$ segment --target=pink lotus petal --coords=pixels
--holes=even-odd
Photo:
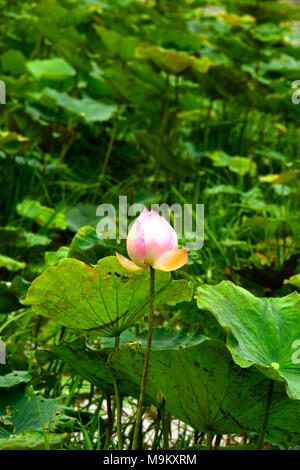
[[[141,230],[143,231],[145,244],[145,254],[144,261],[146,264],[153,265],[160,256],[167,251],[177,248],[177,236],[175,231],[167,221],[156,212],[152,210],[144,217],[141,223]]]
[[[156,269],[164,271],[173,271],[180,268],[181,267],[185,264],[187,263],[188,259],[187,251],[186,249],[178,250],[180,249],[176,249],[174,250],[170,250],[166,252],[153,264],[153,268]]]
[[[146,249],[144,237],[144,233],[142,227],[142,223],[140,217],[144,214],[142,213],[139,218],[135,221],[130,230],[127,239],[127,251],[131,259],[138,265],[143,266],[144,264],[144,260],[146,252]]]
[[[115,251],[116,257],[117,255],[118,260],[122,266],[126,269],[131,271],[135,271],[143,269],[142,267],[138,266],[133,262],[129,260],[120,254],[116,252]]]

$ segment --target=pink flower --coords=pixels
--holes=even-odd
[[[127,251],[132,261],[117,253],[116,254],[121,265],[127,269],[135,271],[147,266],[151,266],[155,269],[166,271],[173,271],[183,266],[188,261],[187,250],[185,249],[179,250],[177,236],[175,231],[167,221],[154,210],[149,211],[145,208],[133,224],[129,232],[127,239]]]

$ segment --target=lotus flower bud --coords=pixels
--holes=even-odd
[[[185,249],[179,250],[177,236],[175,231],[167,221],[154,210],[149,211],[145,208],[140,215],[134,222],[129,232],[127,239],[127,250],[131,261],[116,252],[116,254],[122,266],[130,270],[138,270],[150,265],[155,269],[166,271],[173,271],[183,266],[188,261],[187,250]]]

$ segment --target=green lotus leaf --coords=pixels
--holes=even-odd
[[[112,30],[103,27],[98,25],[94,25],[95,29],[97,33],[100,37],[103,43],[113,57],[118,56],[125,60],[131,60],[135,58],[135,49],[139,42],[139,38],[129,37],[125,37]]]
[[[32,61],[28,61],[26,65],[28,69],[33,76],[36,80],[40,80],[41,78],[54,80],[57,81],[61,81],[67,78],[75,76],[76,72],[70,64],[61,58],[51,58],[53,59],[36,60]]]
[[[25,371],[15,371],[2,375],[0,375],[0,388],[7,388],[18,385],[21,383],[26,383],[30,382],[31,378],[31,374],[29,372]]]
[[[99,219],[96,215],[97,206],[90,204],[86,204],[80,203],[68,209],[66,220],[67,218],[68,229],[74,232],[78,232],[82,229],[84,229],[84,226],[89,226],[94,229],[99,221]]]
[[[159,406],[158,395],[163,396],[165,410],[175,417],[203,432],[210,430],[216,434],[225,434],[245,432],[260,432],[265,411],[270,380],[254,368],[241,368],[234,363],[230,354],[223,342],[209,339],[198,334],[191,334],[187,331],[171,332],[160,327],[153,330],[153,337],[144,404]],[[112,389],[112,379],[114,375],[119,381],[121,394],[138,398],[145,356],[146,333],[137,338],[131,337],[125,331],[120,338],[121,347],[116,353],[111,346],[105,346],[112,340],[103,338],[103,348],[97,349],[88,345],[83,337],[69,343],[64,341],[52,348],[54,354],[65,361],[76,372],[106,392]],[[298,425],[300,417],[300,403],[296,400],[292,400],[286,395],[284,384],[275,381],[265,438],[273,443],[279,443],[285,447],[299,443],[300,434]]]
[[[80,228],[81,229],[77,232],[72,241],[69,248],[68,257],[77,259],[86,263],[92,264],[96,264],[99,259],[104,257],[113,253],[112,248],[104,241],[100,239],[95,228],[87,225]]]
[[[23,53],[20,51],[16,49],[9,49],[9,50],[3,53],[1,57],[1,63],[3,71],[10,73],[14,75],[19,75],[25,72],[26,72],[26,66],[25,68],[26,59]]]
[[[119,263],[116,257],[112,256],[101,259],[96,266],[92,267],[78,260],[68,258],[63,260],[57,265],[49,268],[40,276],[33,281],[24,303],[31,305],[36,313],[55,320],[67,327],[84,330],[97,331],[104,336],[115,336],[124,330],[133,325],[144,315],[148,313],[149,303],[149,269],[133,272],[125,270]],[[184,280],[171,281],[171,273],[156,271],[155,288],[155,309],[164,304],[174,305],[182,301],[190,300],[192,293],[192,284]]]
[[[284,281],[284,284],[289,284],[294,286],[298,288],[300,288],[300,274],[297,274],[290,277],[290,278]]]
[[[18,271],[25,268],[26,264],[25,262],[18,261],[14,259],[4,255],[0,255],[0,268],[4,268],[8,270],[13,272]]]
[[[45,103],[49,103],[49,106],[58,106],[62,108],[69,114],[82,119],[88,124],[91,124],[95,122],[100,122],[109,120],[117,110],[117,106],[99,102],[90,98],[86,98],[78,99],[70,96],[66,93],[62,93],[50,88],[44,88],[40,94],[31,94],[32,98],[36,99]]]
[[[56,264],[63,259],[64,259],[68,256],[69,248],[70,247],[62,246],[56,251],[46,251],[44,255],[45,261],[46,266],[52,266]]]
[[[12,435],[6,438],[0,439],[0,450],[45,450],[45,440],[44,435],[42,431],[25,431],[17,435]],[[59,448],[62,443],[69,437],[67,433],[60,434],[54,433],[47,433],[47,442],[50,449]]]
[[[107,360],[108,354],[113,351],[113,347],[108,347],[104,350],[93,347],[88,344],[84,335],[71,342],[63,341],[60,343],[49,348],[37,349],[37,358],[40,365],[44,366],[52,360],[59,358],[70,368],[90,382],[100,388],[105,394],[114,394],[114,386],[113,377],[105,375],[105,367]],[[119,386],[121,394],[125,396],[128,392],[127,384],[120,382]],[[127,334],[129,332],[126,331],[121,334],[121,343],[122,341],[122,336]],[[114,338],[110,338],[114,344]]]
[[[66,418],[61,411],[63,410],[58,399],[50,399],[39,396],[30,397],[19,388],[16,387],[10,390],[4,388],[0,390],[0,443],[2,438],[7,438],[12,434],[17,435],[23,432],[43,429],[42,422],[45,426],[49,426],[49,430],[54,430],[62,418]]]
[[[232,171],[243,176],[248,173],[251,175],[255,175],[256,171],[256,164],[250,158],[237,156],[232,157],[221,151],[216,151],[209,155],[209,157],[213,162],[214,166],[219,167],[228,167]]]
[[[295,292],[282,298],[258,298],[246,290],[233,284],[229,281],[224,281],[216,286],[204,285],[198,288],[196,297],[199,308],[209,310],[216,318],[224,329],[228,332],[227,341],[227,346],[230,351],[235,362],[244,368],[254,365],[266,375],[275,380],[285,382],[289,397],[300,399],[300,345],[300,295]]]
[[[32,220],[42,227],[47,226],[57,229],[66,230],[67,226],[65,214],[61,212],[58,212],[54,209],[41,205],[38,201],[26,199],[17,205],[17,212],[20,216],[28,218]]]

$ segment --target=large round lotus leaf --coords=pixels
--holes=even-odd
[[[115,336],[124,330],[133,325],[144,315],[148,313],[149,305],[149,296],[150,272],[149,268],[134,272],[128,271],[121,266],[116,257],[112,256],[101,259],[96,266],[92,267],[78,260],[66,258],[56,266],[48,268],[44,273],[33,281],[24,303],[31,305],[35,312],[55,320],[67,327],[84,330],[97,331],[104,336]],[[192,293],[192,284],[184,280],[171,281],[171,273],[156,271],[155,280],[155,300],[154,304],[156,308],[163,304],[173,305],[182,301],[190,300]]]
[[[55,429],[61,419],[66,417],[62,413],[62,408],[58,399],[51,399],[38,396],[29,397],[20,389],[16,387],[10,390],[4,388],[0,390],[0,439],[8,437],[13,434],[17,435],[25,431],[42,430],[42,421],[45,426],[48,425],[50,430]]]
[[[242,367],[256,366],[266,375],[276,380],[285,382],[289,396],[300,400],[300,295],[295,292],[282,298],[258,298],[246,290],[228,281],[224,281],[216,286],[204,285],[198,288],[196,296],[199,308],[211,311],[223,328],[228,332],[227,341],[227,346],[230,351],[235,362]]]
[[[154,348],[151,352],[146,391],[146,402],[158,405],[158,391],[164,398],[166,411],[200,431],[211,431],[216,434],[227,434],[245,432],[260,432],[265,411],[270,380],[254,368],[242,369],[233,362],[230,354],[222,342],[208,339],[204,337],[192,338],[179,338],[177,333],[173,337],[173,346],[171,340],[163,347],[163,340],[159,346],[160,329],[154,337]],[[299,442],[300,436],[299,426],[300,412],[300,402],[288,398],[283,383],[275,383],[270,412],[265,436],[266,440],[286,446]],[[145,348],[136,342],[119,347],[119,351],[111,353],[108,364],[123,386],[126,382],[130,395],[138,397],[142,374]]]
[[[270,380],[254,368],[244,369],[235,364],[225,345],[221,342],[184,331],[170,333],[163,328],[154,329],[148,376],[144,403],[159,406],[158,394],[164,397],[166,411],[200,431],[212,430],[216,434],[225,434],[245,432],[260,432],[265,411]],[[76,372],[103,390],[113,393],[112,382],[113,375],[117,378],[120,386],[121,394],[138,398],[139,394],[145,354],[146,333],[137,339],[125,332],[120,337],[121,348],[115,353],[109,338],[103,340],[104,347],[98,350],[87,345],[83,337],[69,343],[64,341],[53,348],[54,355],[65,361]],[[300,403],[296,400],[292,400],[286,395],[284,384],[275,382],[266,434],[266,440],[286,446],[297,444],[300,439],[299,423],[300,417]],[[103,367],[108,360],[106,369]]]

